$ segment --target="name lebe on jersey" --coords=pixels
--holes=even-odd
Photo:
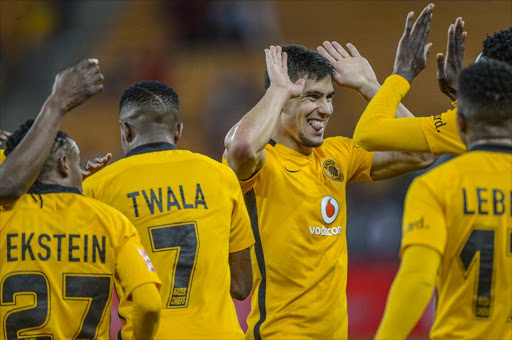
[[[94,263],[98,261],[105,264],[106,248],[106,236],[101,236],[85,234],[48,234],[44,233],[38,234],[21,232],[23,233],[11,233],[6,235],[7,246],[6,247],[6,254],[7,262],[22,261],[35,261],[36,257],[42,261],[47,261],[54,258],[59,261]]]
[[[139,205],[145,203],[151,215],[157,212],[171,211],[173,209],[177,210],[186,209],[197,209],[200,207],[208,209],[207,203],[200,184],[198,182],[194,188],[185,188],[181,185],[178,186],[178,190],[169,186],[165,188],[160,187],[155,189],[153,188],[144,189],[132,192],[127,194],[127,198],[132,200],[135,217],[139,217]],[[181,197],[178,201],[175,191]],[[195,197],[193,204],[190,197]],[[186,197],[189,197],[189,202],[188,204]]]
[[[474,188],[462,188],[463,208],[463,215],[470,215],[477,214],[482,215],[494,215],[496,216],[506,214],[512,217],[512,191],[508,192],[495,188],[476,187]]]

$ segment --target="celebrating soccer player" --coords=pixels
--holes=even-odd
[[[1,300],[0,305],[0,338],[13,339],[19,338],[88,339],[109,337],[110,323],[110,311],[114,282],[130,296],[134,305],[134,338],[147,339],[152,337],[158,325],[160,310],[157,286],[160,282],[140,242],[138,234],[132,224],[119,212],[102,203],[81,195],[82,181],[79,151],[74,141],[61,131],[57,131],[64,114],[100,90],[102,78],[95,60],[86,60],[76,66],[66,70],[57,76],[53,92],[35,122],[31,120],[22,125],[7,141],[6,160],[0,167],[0,200],[3,205],[0,209],[0,277]],[[17,196],[26,186],[30,188],[27,195]],[[13,167],[17,173],[11,176]]]
[[[259,103],[232,128],[226,137],[227,161],[241,181],[256,237],[256,244],[254,248],[255,270],[252,309],[248,319],[248,338],[347,338],[346,286],[347,264],[345,188],[348,183],[384,179],[430,165],[434,159],[400,153],[370,153],[359,147],[350,139],[344,137],[324,138],[324,131],[333,111],[332,99],[334,95],[333,81],[334,71],[328,60],[303,46],[293,45],[281,47],[271,47],[265,51],[267,68],[265,79],[266,93]],[[430,23],[430,6],[420,16],[418,20]]]
[[[490,59],[473,64],[462,71],[458,86],[458,127],[468,152],[417,178],[410,187],[406,200],[403,222],[403,235],[401,251],[402,262],[390,292],[384,317],[376,337],[380,339],[405,339],[422,314],[429,301],[435,285],[437,284],[437,306],[436,317],[430,336],[434,339],[461,338],[488,339],[512,339],[512,224],[512,66]]]
[[[124,92],[121,98],[119,115],[122,144],[126,157],[84,181],[84,193],[118,209],[135,224],[156,270],[164,282],[160,291],[162,313],[160,327],[156,335],[157,339],[242,339],[244,335],[240,327],[232,297],[241,300],[245,299],[250,292],[252,284],[252,273],[249,249],[254,243],[248,214],[236,176],[229,168],[205,156],[176,148],[182,133],[183,125],[179,120],[179,105],[177,93],[165,84],[155,81],[144,81],[135,84]],[[118,290],[120,298],[119,314],[125,323],[120,332],[122,338],[132,338],[132,311],[136,309],[126,298],[126,291]]]

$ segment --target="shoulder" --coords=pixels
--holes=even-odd
[[[124,222],[127,218],[120,212],[116,209],[100,201],[86,196],[80,195],[78,199],[83,207],[88,209],[96,215],[101,218],[107,218],[110,220],[121,220]]]
[[[107,181],[112,178],[123,172],[130,163],[128,158],[123,158],[106,167],[98,172],[90,176],[84,180],[83,185],[85,187],[93,186],[98,185],[103,182]]]

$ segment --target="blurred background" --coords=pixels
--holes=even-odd
[[[336,40],[342,44],[353,43],[373,67],[381,83],[391,73],[397,45],[402,34],[406,15],[411,10],[420,13],[428,1],[356,1],[284,0],[280,1],[146,0],[119,1],[75,0],[32,1],[0,0],[0,127],[12,132],[27,119],[35,117],[51,90],[55,74],[86,57],[98,58],[105,78],[104,91],[67,116],[63,128],[80,146],[83,161],[112,151],[115,160],[122,157],[118,124],[118,102],[123,90],[140,80],[159,80],[172,86],[180,96],[181,118],[184,123],[184,136],[177,147],[206,154],[220,161],[225,133],[263,96],[264,48],[272,44],[301,44],[314,49],[325,40]],[[347,187],[349,257],[348,301],[350,338],[368,338],[375,333],[383,311],[388,290],[398,267],[398,250],[400,245],[402,205],[409,184],[417,173],[380,183],[356,184]],[[406,105],[417,117],[438,114],[451,108],[450,100],[437,90],[435,53],[445,52],[448,26],[459,16],[463,18],[467,32],[465,65],[472,63],[480,52],[486,35],[512,26],[512,0],[470,0],[436,1],[429,41],[433,43],[428,66],[415,80],[405,100]],[[338,87],[334,102],[335,113],[330,122],[325,136],[352,136],[355,125],[367,103],[353,90]],[[426,338],[433,317],[432,304],[413,333],[413,337]],[[240,321],[244,328],[249,306],[248,300],[237,304]],[[120,324],[114,319],[113,330]]]

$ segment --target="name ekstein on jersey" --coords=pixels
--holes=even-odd
[[[321,202],[321,214],[324,221],[327,225],[332,224],[336,219],[338,215],[339,211],[339,205],[337,201],[334,197],[330,196],[324,196]],[[334,236],[341,234],[342,227],[340,226],[328,228],[330,227],[320,226],[309,226],[309,228],[311,235]]]
[[[47,261],[55,257],[57,261],[80,262],[89,262],[96,263],[98,260],[105,264],[106,248],[106,236],[101,236],[85,234],[49,234],[43,233],[39,234],[22,232],[24,233],[12,233],[6,235],[7,246],[6,251],[7,262],[22,261],[35,261],[36,257],[42,261]]]
[[[166,211],[186,209],[198,209],[201,205],[204,209],[208,209],[208,207],[200,184],[198,182],[194,188],[185,188],[181,185],[178,186],[178,190],[169,186],[165,188],[150,188],[128,193],[127,198],[132,200],[132,203],[135,217],[139,217],[139,207],[144,201],[151,215],[155,214],[155,207],[160,213],[164,213],[164,203]],[[192,199],[187,203],[186,197],[190,197],[195,194],[195,199],[192,204]],[[178,200],[175,192],[179,194],[180,200]],[[166,191],[166,195],[162,194]]]

